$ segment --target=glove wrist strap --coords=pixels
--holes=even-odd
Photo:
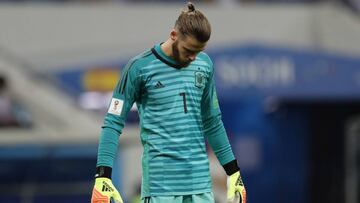
[[[95,177],[96,178],[102,177],[111,179],[112,169],[111,167],[104,166],[100,166],[96,168],[96,172]]]
[[[235,158],[234,160],[227,163],[223,165],[223,167],[227,175],[230,176],[235,173],[239,171],[240,170],[238,166],[237,161]]]

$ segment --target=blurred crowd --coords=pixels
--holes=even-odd
[[[0,128],[5,127],[30,127],[32,122],[31,119],[30,115],[23,106],[15,97],[11,92],[9,87],[8,80],[6,76],[2,74],[0,74]]]
[[[212,3],[216,3],[225,5],[243,3],[310,3],[327,2],[338,3],[346,6],[357,12],[360,12],[360,1],[358,0],[192,0],[193,2]],[[73,3],[71,2],[80,3],[104,3],[115,2],[138,3],[160,2],[171,3],[180,3],[187,2],[187,0],[0,0],[0,2],[37,2],[35,3],[42,2],[46,2],[69,3]]]

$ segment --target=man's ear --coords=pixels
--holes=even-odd
[[[178,32],[174,29],[172,29],[170,33],[170,38],[172,41],[176,41],[176,40],[178,37]]]

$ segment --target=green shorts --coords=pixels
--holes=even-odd
[[[177,196],[155,196],[142,198],[141,203],[214,203],[214,197],[212,192],[207,192],[209,193],[204,193],[191,195]]]

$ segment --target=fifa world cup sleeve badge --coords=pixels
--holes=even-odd
[[[108,113],[116,115],[120,115],[122,111],[123,104],[123,100],[118,99],[114,98],[112,98],[111,103],[108,110]]]

